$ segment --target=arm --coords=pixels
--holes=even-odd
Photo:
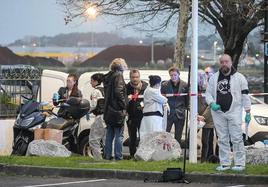
[[[212,95],[213,95],[214,89],[214,81],[215,75],[211,77],[209,81],[208,86],[205,93],[206,101],[208,105],[212,105],[211,104],[216,102]]]
[[[248,83],[245,77],[242,74],[241,78],[242,76],[241,81],[241,88],[242,100],[242,104],[244,108],[244,110],[248,113],[250,113],[251,106],[251,102],[250,97],[248,94],[249,94]]]
[[[127,106],[126,103],[127,102],[126,99],[126,88],[123,76],[124,75],[120,74],[115,77],[115,81],[114,82],[116,86],[114,88],[114,97],[117,98],[118,104],[118,105],[121,109],[125,110]]]
[[[150,97],[155,101],[161,104],[163,104],[167,103],[168,99],[166,97],[162,96],[160,91],[156,90],[158,91],[151,92]]]
[[[102,96],[101,91],[97,89],[94,89],[91,95],[90,100],[91,111],[95,109],[97,105],[98,98]]]

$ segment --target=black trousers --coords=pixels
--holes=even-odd
[[[166,131],[169,132],[170,132],[173,125],[174,123],[175,127],[175,138],[181,145],[181,139],[184,126],[185,119],[180,119],[175,115],[170,115],[172,116],[168,116],[167,120],[167,124]]]
[[[129,118],[129,120],[127,122],[129,138],[129,146],[130,156],[133,157],[134,157],[134,156],[136,152],[136,148],[138,144],[137,133],[137,131],[139,135],[140,124],[141,124],[142,117],[134,117],[136,118],[132,117],[134,118]]]
[[[214,128],[203,128],[202,131],[202,143],[201,158],[201,162],[204,162],[209,161],[210,156],[214,154],[213,148],[214,132]]]

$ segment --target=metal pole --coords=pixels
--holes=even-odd
[[[192,49],[191,54],[192,52],[191,59],[191,79],[190,84],[191,82],[190,90],[192,94],[197,94],[197,80],[198,60],[198,0],[193,0],[192,3],[192,30],[193,34],[192,39]],[[192,163],[197,163],[197,95],[195,95],[190,97],[190,136],[189,155],[189,162]]]
[[[268,0],[265,0],[265,12],[264,23],[265,21],[264,28],[264,93],[267,93],[268,91],[268,84],[267,86],[268,80],[268,65],[267,67],[268,56],[267,56],[268,51],[267,47],[268,49]],[[268,97],[266,96],[264,96],[264,102],[268,104]]]
[[[152,43],[151,41],[151,64],[154,64],[154,44],[153,33],[151,36]]]

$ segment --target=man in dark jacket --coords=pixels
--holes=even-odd
[[[165,131],[170,132],[173,125],[174,123],[175,127],[175,138],[181,145],[181,138],[185,120],[186,99],[186,97],[184,96],[171,96],[173,97],[168,97],[168,103],[170,108],[170,112],[167,118],[167,127]],[[176,67],[172,67],[168,70],[171,78],[170,80],[163,83],[161,89],[161,94],[166,94],[187,93],[187,85],[184,81],[180,80],[180,73],[178,68]]]
[[[130,81],[127,85],[127,95],[131,97],[131,98],[129,102],[127,110],[128,114],[128,119],[127,123],[129,136],[129,146],[130,156],[133,157],[136,152],[137,132],[139,133],[140,125],[143,115],[142,111],[143,105],[143,99],[139,98],[136,97],[139,95],[143,95],[144,91],[146,88],[148,84],[145,82],[140,80],[140,73],[138,70],[134,69],[130,71]]]
[[[104,114],[104,119],[107,126],[106,140],[105,145],[105,159],[110,160],[112,159],[112,146],[113,140],[115,140],[114,144],[114,148],[115,160],[119,160],[123,159],[122,153],[123,141],[123,135],[125,119],[126,115],[127,103],[127,95],[125,82],[123,76],[123,71],[127,69],[127,65],[124,59],[120,58],[115,58],[112,62],[110,66],[110,71],[105,75],[104,80],[104,93],[105,97]]]

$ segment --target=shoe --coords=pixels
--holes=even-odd
[[[221,165],[217,167],[216,170],[219,171],[225,171],[230,169],[230,166],[226,165]]]
[[[237,165],[235,166],[234,166],[230,169],[233,171],[244,171],[245,170],[245,166]]]

